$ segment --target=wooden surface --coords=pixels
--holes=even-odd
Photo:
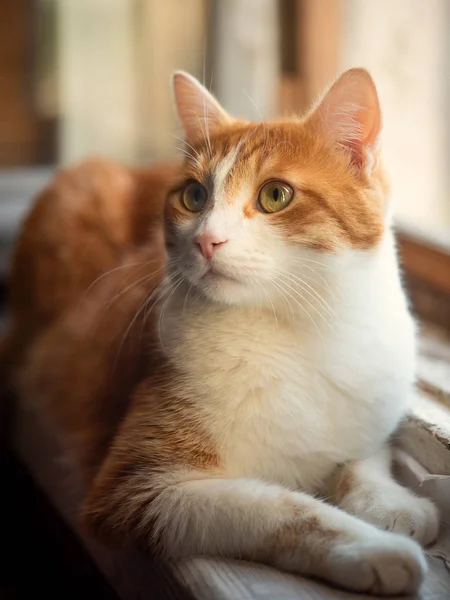
[[[265,566],[239,561],[225,561],[217,559],[199,558],[177,564],[174,568],[176,575],[198,600],[359,600],[373,598],[373,596],[361,595],[334,589],[319,582],[283,573]],[[435,557],[428,557],[429,572],[422,590],[414,598],[422,600],[448,600],[450,596],[450,575],[443,561]],[[448,528],[446,535],[450,535]]]
[[[427,324],[421,324],[419,340],[419,355],[417,363],[418,388],[413,408],[409,416],[402,426],[397,437],[399,445],[425,466],[433,473],[450,476],[450,333],[438,327]]]

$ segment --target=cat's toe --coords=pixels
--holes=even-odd
[[[396,503],[374,506],[363,513],[360,517],[384,530],[408,536],[425,546],[429,545],[435,541],[437,537],[439,528],[439,514],[437,509],[433,503],[428,499],[409,496],[403,500],[402,504]]]
[[[343,587],[360,592],[383,596],[412,594],[419,588],[427,569],[426,561],[420,546],[413,541],[404,537],[390,533],[385,533],[368,540],[341,545],[334,549],[331,558],[333,572],[333,579]]]
[[[397,485],[394,489],[380,491],[377,495],[369,495],[355,493],[348,496],[341,504],[342,508],[361,519],[376,526],[380,529],[396,533],[410,537],[426,547],[436,540],[439,529],[439,512],[435,505],[428,499],[415,496],[408,490]]]
[[[422,545],[427,546],[434,542],[437,538],[439,527],[439,514],[437,509],[431,501],[423,498],[414,498],[414,502],[396,511],[391,511],[391,514],[387,515],[388,529],[394,532],[409,536],[421,543]]]

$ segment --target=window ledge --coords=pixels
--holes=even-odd
[[[418,379],[417,394],[411,411],[400,430],[398,441],[398,445],[412,456],[433,474],[450,476],[450,334],[439,327],[423,324],[419,341],[419,358],[417,371]]]
[[[400,430],[398,441],[398,445],[416,459],[431,473],[442,475],[450,475],[450,410],[423,393],[419,393],[414,406],[410,414]]]

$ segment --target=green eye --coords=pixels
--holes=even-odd
[[[271,181],[263,186],[259,193],[258,202],[262,210],[267,213],[274,213],[283,210],[292,200],[294,193],[291,187],[282,182],[276,181]]]
[[[182,201],[184,205],[189,211],[194,212],[200,212],[204,207],[207,201],[208,194],[204,186],[197,182],[190,182],[185,188],[183,192]]]

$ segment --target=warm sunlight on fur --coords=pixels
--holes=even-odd
[[[186,129],[188,155],[183,171],[184,180],[169,198],[167,209],[169,255],[190,283],[213,299],[232,303],[246,302],[253,304],[283,303],[283,280],[297,286],[292,275],[303,278],[303,288],[318,287],[316,271],[311,269],[312,260],[320,267],[336,269],[344,261],[349,260],[347,250],[370,250],[381,240],[387,217],[384,178],[378,160],[378,142],[381,120],[376,92],[370,77],[363,71],[348,72],[333,88],[311,116],[286,122],[254,124],[233,121],[193,79],[183,74],[175,75],[174,89],[179,99],[180,117]],[[258,195],[264,183],[278,180],[288,184],[294,192],[294,198],[285,209],[269,215],[264,212],[258,202]],[[207,203],[200,213],[188,211],[180,200],[184,185],[192,180],[198,182],[206,189]],[[196,236],[214,240],[215,253],[208,261],[204,259],[193,241]],[[320,294],[310,294],[309,301],[315,306],[324,291],[319,289]],[[202,119],[205,109],[209,119]],[[197,118],[193,119],[193,110],[197,110]]]
[[[260,561],[288,571],[316,576],[347,589],[381,595],[410,594],[419,587],[427,568],[420,544],[430,544],[438,533],[438,514],[431,501],[419,499],[392,479],[389,440],[404,416],[413,390],[415,366],[415,329],[401,285],[390,218],[389,190],[380,160],[381,112],[374,83],[366,70],[353,69],[343,74],[306,115],[277,122],[252,123],[234,120],[201,84],[185,73],[176,73],[173,82],[175,101],[186,138],[182,165],[159,165],[140,172],[93,161],[63,173],[41,197],[24,226],[16,249],[11,276],[13,321],[3,347],[11,350],[5,376],[23,401],[33,405],[57,433],[85,481],[86,493],[82,509],[82,525],[106,542],[151,547],[169,557],[206,554]]]

